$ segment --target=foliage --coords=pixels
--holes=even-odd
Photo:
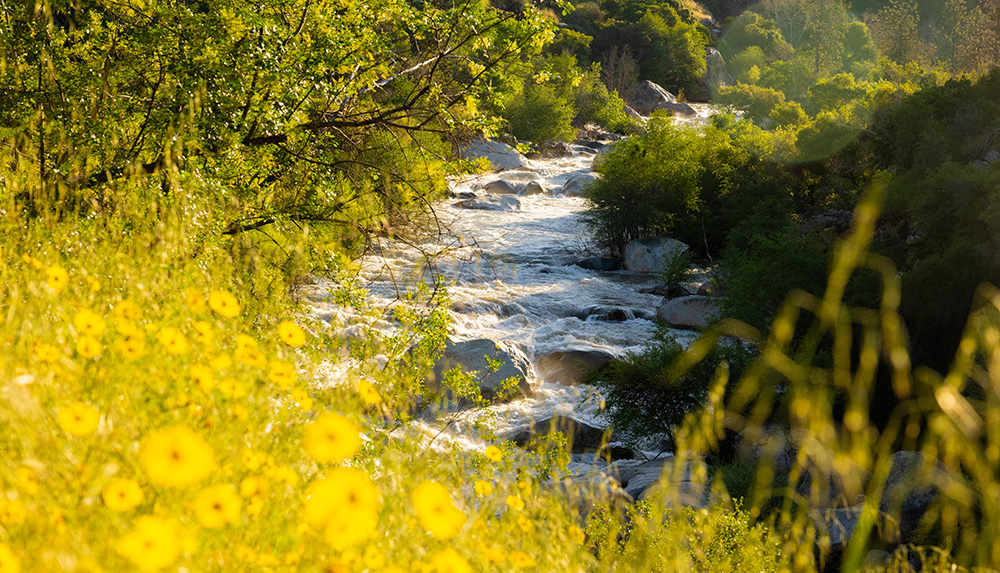
[[[576,135],[571,123],[574,111],[569,101],[558,94],[554,88],[547,85],[533,84],[526,87],[524,93],[509,104],[505,112],[510,124],[511,133],[519,139],[537,142],[571,140]]]
[[[643,352],[613,360],[609,366],[594,377],[594,381],[605,395],[607,415],[615,432],[636,439],[651,435],[664,434],[672,436],[685,417],[705,404],[710,389],[720,369],[726,370],[733,379],[738,378],[751,359],[752,353],[737,341],[719,344],[693,368],[685,368],[681,359],[685,354],[684,347],[666,331],[660,333]]]

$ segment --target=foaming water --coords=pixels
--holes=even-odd
[[[657,284],[655,277],[621,272],[600,272],[579,267],[572,263],[601,254],[593,246],[583,215],[588,205],[584,198],[563,195],[563,186],[573,178],[595,176],[591,166],[595,151],[576,145],[571,156],[527,162],[529,167],[451,181],[453,194],[479,198],[491,197],[482,187],[501,179],[516,187],[535,181],[545,190],[540,194],[517,197],[521,209],[497,211],[462,208],[456,198],[435,204],[436,220],[445,233],[420,245],[382,238],[373,253],[363,258],[360,277],[369,290],[373,305],[388,308],[415,284],[444,279],[451,303],[451,337],[457,341],[485,338],[517,344],[533,364],[552,352],[595,351],[612,357],[639,350],[653,337],[655,310],[663,298],[640,291]],[[482,448],[476,426],[485,422],[497,436],[510,437],[534,422],[562,415],[599,428],[607,425],[601,414],[603,399],[594,388],[559,379],[559,372],[542,374],[529,372],[534,396],[473,411],[450,413],[448,420],[416,421],[411,429],[424,437],[429,448]],[[571,469],[577,476],[606,464],[592,456],[574,455]],[[339,312],[319,302],[314,311],[323,314]]]

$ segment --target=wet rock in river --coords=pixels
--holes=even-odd
[[[674,328],[695,329],[706,327],[716,316],[719,310],[719,305],[717,299],[694,295],[676,298],[664,302],[657,310],[657,318],[663,323]]]
[[[522,205],[516,196],[508,195],[501,196],[496,196],[468,199],[457,202],[455,205],[462,208],[470,209],[494,211],[519,211]]]
[[[580,172],[570,177],[563,186],[561,190],[562,194],[568,197],[582,196],[585,189],[594,181],[598,178],[598,174],[591,172]]]
[[[477,339],[468,341],[458,342],[448,341],[442,355],[435,364],[432,372],[427,381],[428,388],[434,391],[444,391],[441,383],[445,377],[445,373],[459,366],[463,372],[471,373],[476,380],[484,398],[495,401],[498,397],[498,392],[505,381],[511,378],[516,379],[516,392],[508,399],[531,396],[533,392],[528,380],[528,374],[531,368],[529,361],[522,351],[510,342],[485,339]],[[497,370],[493,371],[487,358],[500,364]]]
[[[607,271],[615,271],[621,269],[621,264],[618,260],[608,257],[590,257],[590,258],[579,260],[572,264],[588,270]]]
[[[520,447],[534,448],[542,444],[547,436],[558,432],[566,436],[569,448],[572,453],[596,452],[601,449],[604,443],[605,430],[584,423],[565,416],[556,416],[532,423],[528,427],[514,434],[511,439]]]
[[[606,367],[614,357],[608,352],[597,349],[591,350],[561,350],[547,353],[539,357],[536,362],[536,369],[542,379],[551,382],[556,382],[566,385],[575,385],[581,383],[590,372],[599,371]]]
[[[514,148],[502,142],[479,139],[459,148],[459,154],[464,159],[475,159],[484,158],[488,160],[495,171],[528,167],[528,160]]]
[[[505,180],[500,179],[486,183],[482,189],[488,193],[502,195],[512,195],[517,193],[517,189],[512,184]]]
[[[629,271],[643,273],[652,273],[659,272],[668,261],[690,250],[690,246],[671,238],[659,237],[644,239],[639,239],[631,241],[626,245],[623,253],[624,257],[623,267]]]

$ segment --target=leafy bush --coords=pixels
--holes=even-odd
[[[615,360],[593,380],[605,395],[607,415],[615,432],[635,439],[658,434],[674,435],[676,429],[688,414],[705,406],[709,390],[716,379],[720,365],[725,363],[731,380],[738,378],[751,359],[752,353],[736,340],[717,344],[694,368],[682,372],[677,369],[685,350],[668,332],[662,331],[643,352]]]
[[[511,133],[519,139],[534,142],[573,140],[576,132],[571,123],[574,116],[574,110],[569,100],[560,96],[552,86],[532,84],[525,88],[523,95],[514,99],[506,108],[505,116],[509,122]]]

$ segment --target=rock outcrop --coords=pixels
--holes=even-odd
[[[579,350],[574,349],[550,352],[539,357],[536,361],[536,369],[541,379],[551,382],[556,382],[566,385],[576,385],[583,381],[588,373],[601,370],[609,364],[613,357],[610,353],[598,349],[588,350]]]
[[[665,301],[657,310],[657,319],[666,325],[675,328],[690,329],[698,329],[706,327],[717,315],[719,311],[717,299],[696,295],[685,296]]]
[[[521,350],[509,342],[503,341],[497,342],[486,338],[460,342],[448,341],[442,355],[435,364],[432,373],[427,380],[428,388],[435,390],[443,390],[441,383],[444,379],[445,373],[459,366],[463,372],[472,373],[484,398],[494,400],[498,398],[497,393],[506,379],[514,378],[517,383],[517,391],[509,398],[531,396],[533,392],[529,382],[530,362]],[[487,361],[487,355],[492,361],[500,363],[500,367],[494,372]]]
[[[660,237],[630,241],[626,246],[623,253],[623,265],[626,270],[642,273],[654,273],[660,271],[666,262],[691,249],[687,245],[675,239]]]
[[[459,156],[463,159],[475,159],[484,158],[488,160],[495,171],[528,167],[528,161],[519,151],[502,142],[479,139],[459,148]]]

